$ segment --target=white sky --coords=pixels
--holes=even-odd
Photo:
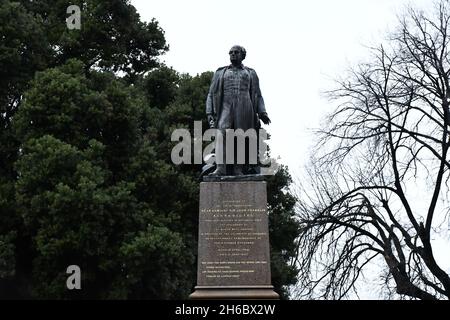
[[[161,59],[176,70],[194,75],[229,64],[228,52],[232,45],[239,44],[247,48],[247,57],[244,64],[255,69],[260,79],[261,89],[272,124],[266,128],[272,136],[269,144],[274,157],[281,156],[281,163],[287,164],[292,174],[298,177],[308,158],[308,153],[314,139],[311,129],[318,127],[325,114],[333,109],[333,105],[321,96],[321,92],[333,87],[332,79],[338,77],[350,66],[365,59],[368,52],[365,45],[376,45],[384,41],[387,31],[396,28],[397,16],[405,5],[410,4],[424,9],[433,4],[431,0],[257,0],[188,0],[131,0],[144,21],[156,18],[164,30],[171,50]],[[448,243],[445,239],[435,239],[435,245],[443,255],[438,255],[438,261],[450,267],[450,257],[446,254]],[[374,297],[369,294],[364,298]]]

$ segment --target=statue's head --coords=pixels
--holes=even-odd
[[[231,64],[239,64],[245,59],[246,55],[246,51],[244,47],[237,45],[236,45],[232,47],[229,52]]]

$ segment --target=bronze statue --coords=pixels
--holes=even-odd
[[[207,98],[206,107],[206,112],[210,127],[218,129],[224,137],[226,129],[241,129],[245,131],[249,129],[254,129],[258,130],[260,127],[260,119],[265,124],[270,124],[270,120],[267,114],[263,98],[261,94],[258,77],[254,69],[244,66],[242,63],[246,56],[246,50],[241,46],[233,46],[229,52],[231,65],[220,68],[214,74]],[[222,148],[223,158],[222,163],[217,162],[217,169],[210,175],[217,176],[227,175],[225,159],[225,141],[222,143],[217,143],[216,148]],[[232,173],[234,175],[243,175],[243,165],[234,163]]]

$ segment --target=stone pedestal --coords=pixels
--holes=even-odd
[[[273,291],[271,283],[267,204],[266,181],[220,181],[218,182],[202,182],[200,186],[199,235],[197,285],[194,292],[190,295],[190,299],[278,299],[279,295]]]

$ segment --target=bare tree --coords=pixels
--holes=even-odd
[[[329,96],[338,103],[337,109],[330,115],[325,129],[320,131],[321,138],[309,169],[311,185],[301,187],[298,215],[302,225],[302,232],[298,244],[298,261],[300,280],[296,290],[298,297],[345,298],[355,291],[357,282],[365,271],[373,272],[372,262],[378,262],[381,266],[383,280],[389,297],[398,294],[403,298],[426,299],[450,299],[450,276],[437,262],[432,244],[432,235],[439,231],[439,224],[448,213],[450,125],[450,62],[449,51],[450,31],[449,27],[450,13],[449,0],[435,4],[434,14],[429,15],[410,7],[401,18],[398,30],[390,35],[387,45],[371,49],[372,57],[369,62],[358,65],[342,80],[338,81],[337,89],[328,92]],[[422,188],[427,190],[420,199],[411,197],[413,190]]]

